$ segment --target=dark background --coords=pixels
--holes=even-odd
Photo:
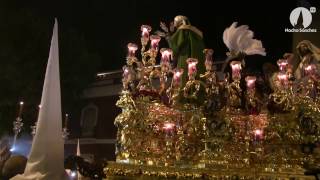
[[[99,72],[119,69],[125,64],[126,46],[128,42],[139,42],[141,24],[150,24],[154,30],[159,30],[159,21],[170,22],[177,15],[184,15],[188,17],[193,25],[203,31],[206,46],[215,50],[215,58],[219,60],[225,59],[226,48],[222,40],[222,32],[236,20],[240,25],[247,24],[255,33],[255,38],[262,40],[267,52],[267,57],[257,56],[248,57],[247,63],[249,67],[259,70],[264,62],[274,62],[286,52],[292,52],[292,33],[285,33],[283,29],[292,27],[289,21],[289,14],[295,7],[302,6],[319,6],[318,1],[294,1],[286,2],[252,1],[244,2],[199,0],[195,1],[172,1],[120,0],[116,1],[102,0],[74,0],[36,1],[0,0],[0,123],[0,134],[11,131],[11,125],[16,113],[19,100],[25,100],[24,120],[27,125],[31,124],[36,120],[37,106],[40,102],[44,73],[47,60],[54,18],[57,17],[59,24],[59,38],[62,98],[64,112],[70,112],[72,121],[72,114],[79,113],[81,90],[94,80],[95,73]],[[166,46],[166,42],[162,40],[161,45]]]

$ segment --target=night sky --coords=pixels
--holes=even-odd
[[[126,44],[129,42],[139,42],[140,34],[140,24],[148,24],[152,26],[154,30],[158,30],[160,21],[170,22],[177,14],[185,15],[190,18],[191,23],[203,31],[205,40],[207,47],[215,49],[215,56],[219,59],[223,59],[227,50],[222,40],[222,33],[227,26],[230,26],[233,21],[238,21],[239,24],[247,24],[255,33],[257,39],[261,39],[266,49],[268,56],[264,58],[257,58],[263,61],[274,61],[283,55],[283,53],[291,50],[291,38],[292,34],[283,32],[285,27],[291,27],[289,20],[289,15],[292,9],[296,7],[299,3],[294,1],[290,4],[286,2],[285,6],[278,3],[268,2],[252,1],[251,5],[229,1],[221,1],[217,4],[213,5],[204,0],[193,1],[171,1],[121,0],[117,1],[95,0],[63,0],[50,2],[48,1],[26,1],[22,2],[9,1],[4,3],[9,15],[13,11],[24,9],[28,9],[35,17],[40,18],[47,31],[48,38],[50,37],[50,33],[53,21],[53,17],[58,17],[60,25],[60,35],[69,29],[73,29],[84,36],[87,48],[92,52],[99,54],[102,58],[102,62],[99,71],[104,71],[118,69],[124,64],[126,53]],[[309,1],[310,6],[316,6],[313,1]],[[25,17],[20,18],[24,18],[26,24],[30,20]],[[306,1],[299,4],[308,4]],[[9,20],[11,16],[6,16]],[[162,45],[167,45],[163,41]]]

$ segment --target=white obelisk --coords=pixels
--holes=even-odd
[[[80,145],[79,138],[77,141],[77,150],[76,154],[77,156],[81,156]]]
[[[77,156],[81,156],[80,145],[79,138],[77,141],[77,150],[76,154]],[[79,171],[77,171],[77,178],[78,180],[82,180],[82,177]]]
[[[31,149],[24,174],[13,177],[12,180],[63,180],[67,178],[64,167],[64,145],[62,137],[62,124],[61,103],[60,86],[59,63],[58,34],[58,21],[55,19],[48,62],[46,72],[41,101],[41,108],[39,114],[36,133],[33,140]]]

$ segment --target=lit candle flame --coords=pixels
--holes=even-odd
[[[153,35],[150,37],[151,41],[151,49],[156,50],[158,50],[158,45],[161,39],[161,37],[157,35]]]
[[[248,76],[245,78],[248,89],[253,89],[255,87],[256,77],[254,76]]]
[[[181,75],[180,71],[179,73],[178,71],[175,75],[175,78],[179,78]]]
[[[288,79],[288,75],[284,73],[281,73],[277,75],[278,79],[283,82],[287,80]]]
[[[169,63],[172,57],[172,50],[167,48],[163,48],[160,50],[161,56],[162,54],[161,59],[161,63]]]
[[[128,57],[134,57],[135,55],[135,53],[138,48],[138,46],[137,45],[133,43],[130,43],[127,45],[128,49]]]
[[[278,73],[277,77],[279,82],[278,86],[280,87],[278,88],[287,88],[288,82],[288,75],[285,73]]]
[[[149,33],[147,28],[143,28],[142,33],[143,38],[144,37],[148,36]]]
[[[175,87],[179,85],[181,80],[181,77],[183,73],[183,69],[175,69],[174,72],[173,80],[174,84]]]
[[[19,108],[18,117],[21,117],[23,109],[24,102],[22,101],[20,101],[19,104],[20,107]]]
[[[306,66],[304,69],[306,73],[306,75],[313,75],[315,69],[315,65],[311,64],[311,65]]]
[[[197,70],[196,66],[198,62],[198,60],[193,58],[189,58],[187,59],[188,67],[188,75],[191,76],[197,72]]]
[[[141,28],[142,33],[142,37],[146,39],[149,39],[149,32],[151,31],[151,27],[147,25],[142,25]]]
[[[288,60],[286,59],[281,59],[277,61],[277,63],[279,67],[280,71],[285,71],[286,68],[288,64]]]
[[[68,126],[69,114],[66,113],[65,116],[65,128],[69,127]]]
[[[254,131],[255,135],[260,136],[264,133],[261,131],[263,130],[257,129]]]
[[[232,61],[230,64],[232,71],[232,78],[235,79],[240,79],[241,77],[241,76],[240,72],[242,68],[241,66],[241,62],[239,61]]]
[[[173,123],[164,123],[163,128],[163,129],[168,130],[172,130],[174,128],[175,124]]]

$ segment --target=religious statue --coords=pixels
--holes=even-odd
[[[198,75],[205,72],[203,51],[205,48],[202,32],[196,27],[191,25],[189,19],[185,16],[179,15],[174,18],[173,27],[171,27],[171,31],[173,31],[173,28],[177,29],[173,32],[169,33],[168,30],[162,22],[161,26],[163,30],[167,31],[166,34],[159,32],[157,33],[161,36],[165,36],[167,40],[169,45],[173,52],[173,56],[176,62],[178,68],[184,69],[184,72],[188,72],[188,68],[186,61],[189,58],[193,58],[198,59],[199,63],[197,65]],[[182,74],[182,80],[181,87],[183,87],[187,80],[187,73]]]
[[[297,79],[301,79],[302,78],[306,75],[305,68],[309,65],[313,64],[315,65],[317,70],[319,70],[320,66],[320,49],[313,44],[309,41],[308,40],[304,40],[300,42],[299,42],[296,48],[298,56],[299,56],[300,62],[298,66],[295,71],[295,76]]]

